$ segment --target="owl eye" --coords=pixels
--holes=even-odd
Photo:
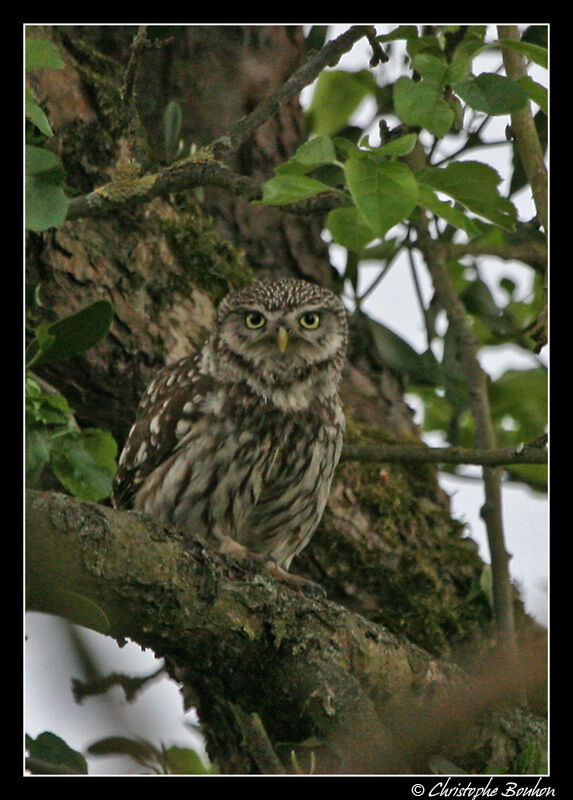
[[[300,324],[303,328],[311,330],[318,328],[320,324],[320,314],[313,312],[308,312],[301,316],[300,320]]]
[[[266,323],[266,319],[261,313],[257,312],[248,312],[245,317],[245,323],[248,329],[259,329],[263,327]]]

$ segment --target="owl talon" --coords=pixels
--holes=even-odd
[[[267,557],[264,564],[265,568],[270,575],[280,582],[285,583],[300,589],[304,592],[316,597],[322,597],[326,598],[327,594],[325,590],[320,584],[298,575],[289,573],[278,565],[273,557]]]

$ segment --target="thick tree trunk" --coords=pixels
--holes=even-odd
[[[70,220],[56,230],[28,235],[28,283],[42,302],[32,309],[37,321],[60,317],[103,297],[115,308],[113,325],[105,341],[84,355],[44,366],[40,375],[68,398],[80,422],[110,430],[121,446],[132,422],[139,397],[158,366],[193,351],[206,336],[217,300],[230,288],[255,278],[288,274],[333,286],[335,277],[321,236],[321,216],[295,216],[273,208],[256,207],[222,189],[204,188],[152,201],[106,217]],[[305,58],[303,34],[297,27],[189,26],[166,31],[140,56],[134,95],[146,136],[136,131],[119,92],[136,29],[128,27],[54,27],[29,31],[56,40],[67,68],[34,73],[31,80],[56,134],[51,145],[61,153],[71,190],[81,195],[123,174],[134,157],[144,171],[162,162],[162,118],[169,100],[176,99],[183,111],[181,134],[187,152],[226,135],[231,125],[284,83]],[[344,625],[358,626],[365,648],[372,622],[383,623],[394,635],[408,636],[414,646],[390,637],[406,661],[417,647],[424,647],[424,668],[431,669],[429,653],[439,657],[464,644],[472,649],[489,636],[490,608],[477,588],[483,564],[449,512],[448,501],[438,486],[435,467],[348,463],[340,466],[327,512],[316,537],[297,562],[296,570],[323,584],[330,599],[345,606]],[[319,718],[309,710],[299,729],[277,725],[284,708],[272,709],[272,702],[283,693],[281,704],[298,703],[312,683],[292,649],[282,659],[277,626],[271,649],[244,650],[250,634],[245,626],[231,666],[230,643],[203,642],[194,630],[193,658],[234,669],[234,681],[252,680],[254,661],[262,658],[270,681],[260,702],[245,703],[246,691],[221,691],[227,677],[217,671],[185,675],[198,694],[202,717],[219,762],[233,772],[264,770],[238,742],[257,732],[257,719],[263,718],[275,741],[321,734]],[[416,439],[418,434],[402,395],[401,378],[372,360],[367,331],[357,324],[352,331],[351,352],[343,383],[349,442],[361,443]],[[291,101],[236,152],[232,168],[261,182],[305,140],[304,116],[296,101]],[[348,740],[352,707],[364,709],[372,700],[356,687],[357,707],[349,682],[335,686],[332,669],[316,702],[328,717],[329,692],[348,697],[348,713],[339,742]],[[312,650],[313,677],[332,666],[330,645],[321,638],[338,613],[329,604],[319,612],[325,615]],[[320,613],[298,596],[288,598],[289,630],[299,615]],[[371,722],[383,739],[387,735],[370,705],[363,735]],[[248,624],[260,625],[258,600]],[[391,664],[386,693],[394,694]],[[173,650],[152,644],[173,657]],[[337,629],[335,639],[350,635]],[[405,667],[411,685],[415,675]],[[369,623],[349,611],[371,618]],[[275,623],[287,626],[283,615]],[[376,669],[386,670],[384,658]]]

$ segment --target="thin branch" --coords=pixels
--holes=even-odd
[[[521,464],[547,464],[547,451],[541,447],[528,445],[514,448],[494,448],[428,447],[416,444],[383,444],[379,445],[346,445],[343,449],[341,461],[376,462],[431,463],[468,464],[487,466],[501,466]]]
[[[413,248],[407,248],[410,271],[419,308],[423,317],[426,331],[427,348],[430,348],[433,336],[433,326],[430,321],[429,312],[423,298],[421,287],[415,262]],[[411,240],[411,226],[408,232],[408,240]]]
[[[356,26],[351,27],[337,38],[329,42],[320,50],[312,54],[304,65],[298,68],[273,95],[265,99],[248,115],[242,118],[232,127],[227,136],[221,138],[214,145],[221,145],[224,150],[235,151],[251,137],[256,130],[276,113],[280,107],[286,103],[317,78],[324,68],[335,65],[345,53],[349,51],[358,40],[364,36],[371,37],[376,31],[370,26]]]
[[[538,217],[547,237],[548,233],[548,177],[542,149],[529,103],[511,115],[511,127],[519,156],[532,191]],[[521,54],[506,46],[502,46],[502,53],[506,74],[511,79],[517,81],[526,75],[525,61]],[[531,334],[541,349],[547,342],[548,334],[548,295],[547,272],[545,269],[543,306],[538,318],[535,330]],[[520,41],[518,26],[511,25],[507,26],[501,25],[498,28],[500,38]]]
[[[525,107],[511,114],[511,126],[519,154],[528,182],[531,187],[539,219],[546,233],[548,229],[548,192],[547,171],[539,138],[528,101]],[[502,45],[503,62],[507,76],[512,80],[517,81],[526,75],[525,60],[522,55],[511,48]],[[520,35],[517,26],[508,26],[500,25],[498,29],[500,39],[520,40]]]
[[[142,53],[146,49],[147,43],[146,32],[147,34],[147,25],[140,25],[131,45],[131,51],[129,60],[123,76],[121,92],[124,103],[131,105],[135,103],[135,83]]]
[[[531,231],[527,230],[528,222],[524,225],[518,227],[510,242],[499,244],[472,241],[465,243],[443,243],[447,249],[449,258],[456,260],[466,256],[495,256],[504,260],[517,260],[528,264],[540,273],[544,274],[547,262],[547,244],[539,238],[535,238]]]

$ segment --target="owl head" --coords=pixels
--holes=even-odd
[[[301,391],[317,392],[326,389],[332,394],[337,388],[345,356],[347,341],[347,314],[341,300],[329,290],[295,278],[256,283],[225,297],[218,307],[210,344],[212,352],[220,369],[224,370],[227,379],[246,380],[255,390],[265,396],[278,390],[300,396]]]

